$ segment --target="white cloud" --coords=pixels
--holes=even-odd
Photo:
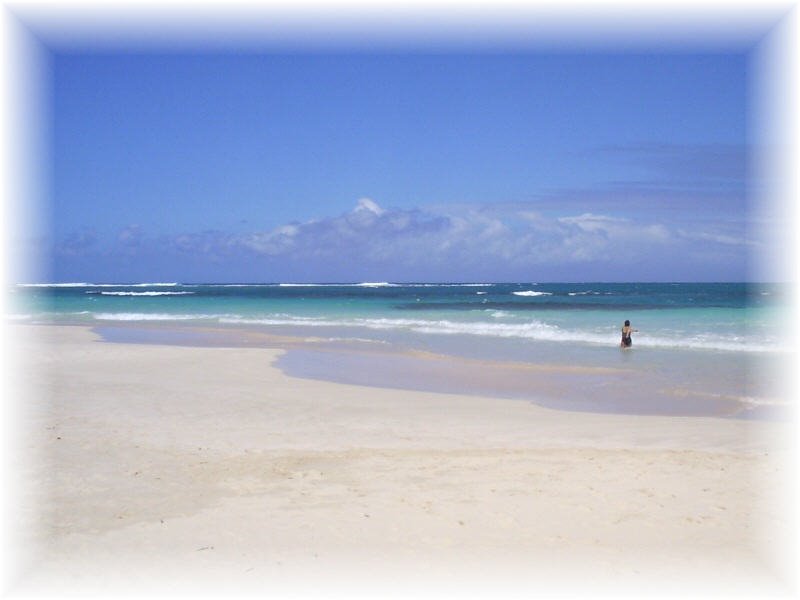
[[[372,200],[368,198],[360,198],[354,211],[356,213],[365,211],[379,216],[385,213],[385,210]]]
[[[460,207],[433,211],[382,208],[371,199],[361,198],[352,211],[339,216],[279,227],[268,232],[250,234],[240,238],[241,245],[258,254],[289,257],[300,260],[316,260],[324,258],[365,263],[396,263],[408,265],[468,265],[489,264],[494,261],[523,266],[554,262],[579,262],[614,259],[636,251],[636,244],[664,243],[670,239],[669,231],[661,225],[638,225],[628,219],[587,213],[550,219],[532,211],[519,211],[506,214],[492,210]]]
[[[582,231],[588,233],[601,235],[608,240],[611,246],[658,244],[668,243],[674,239],[667,228],[661,224],[640,224],[629,219],[588,213],[577,216],[557,218],[558,223],[576,227]]]
[[[589,213],[585,213],[578,216],[557,218],[558,222],[568,224],[573,224],[587,231],[593,231],[613,229],[617,229],[620,224],[629,223],[628,219],[617,218],[603,215],[597,215]]]
[[[265,260],[328,272],[344,273],[345,279],[352,272],[383,274],[387,272],[452,274],[473,273],[502,277],[502,273],[532,273],[584,265],[630,265],[650,261],[677,261],[680,255],[691,261],[706,251],[702,243],[711,241],[710,237],[681,235],[662,224],[587,212],[577,215],[547,215],[518,206],[440,206],[435,209],[407,209],[385,208],[369,198],[362,198],[347,213],[298,223],[285,224],[268,231],[233,234],[212,232],[174,237],[171,246],[181,251],[212,257],[238,257],[241,261]]]
[[[296,225],[284,225],[270,232],[249,234],[238,239],[240,244],[258,253],[270,255],[280,255],[292,249],[294,238],[299,233],[299,227]]]
[[[677,233],[682,237],[690,240],[707,241],[718,244],[733,246],[756,246],[761,245],[757,242],[749,240],[742,236],[733,235],[725,233],[713,232],[692,232],[681,229]]]

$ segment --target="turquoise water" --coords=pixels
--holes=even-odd
[[[736,404],[735,415],[763,413],[765,407],[785,406],[771,369],[792,351],[781,335],[781,324],[788,317],[788,288],[775,284],[707,283],[505,283],[402,284],[369,282],[356,284],[91,284],[87,283],[15,286],[11,291],[12,321],[36,323],[89,324],[107,332],[119,327],[177,328],[214,326],[234,332],[253,331],[313,339],[345,351],[372,347],[371,378],[384,371],[383,384],[397,385],[397,352],[420,351],[478,360],[624,369],[634,389],[662,399],[649,412],[672,413],[666,403],[691,413],[695,405],[719,412],[719,402]],[[286,357],[282,367],[297,374],[363,384],[362,366],[343,359],[343,353],[293,353]],[[620,381],[591,379],[566,395],[558,385],[560,401],[604,392],[607,405]],[[635,329],[633,351],[619,351],[620,327],[627,318]],[[524,397],[526,384],[522,381],[520,393],[505,393]],[[432,380],[416,386],[437,387]],[[383,367],[374,361],[389,360]]]
[[[17,286],[14,290],[16,320],[87,323],[134,322],[191,322],[199,324],[264,326],[272,329],[334,331],[339,335],[378,340],[394,337],[471,336],[482,339],[512,339],[559,342],[585,346],[614,344],[623,320],[630,319],[639,332],[635,337],[636,347],[743,352],[769,352],[782,349],[778,335],[785,293],[777,285],[715,284],[546,284],[524,283],[502,284],[364,284],[344,285],[220,285],[176,284]]]

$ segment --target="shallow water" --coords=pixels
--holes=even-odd
[[[688,357],[672,352],[639,351],[608,348],[587,353],[561,351],[541,354],[542,360],[515,361],[474,357],[481,354],[467,347],[448,354],[363,341],[320,338],[280,337],[257,330],[239,327],[207,329],[182,325],[124,324],[98,327],[93,330],[107,342],[228,347],[270,347],[286,349],[275,365],[290,376],[377,387],[475,395],[523,400],[551,409],[624,414],[720,417],[777,420],[792,419],[792,404],[781,399],[779,381],[770,386],[769,367],[778,367],[774,360],[718,353],[714,355]]]
[[[10,295],[13,314],[6,318],[17,322],[79,324],[97,327],[105,339],[141,343],[173,343],[211,345],[270,345],[290,348],[278,365],[290,374],[359,384],[513,397],[556,408],[647,414],[681,414],[780,419],[792,409],[791,400],[781,396],[780,369],[792,350],[779,331],[788,311],[787,288],[779,285],[721,284],[484,283],[468,284],[396,284],[382,283],[310,285],[304,284],[218,285],[168,283],[164,284],[87,284],[15,286]],[[635,330],[633,350],[619,350],[619,328],[629,318]]]

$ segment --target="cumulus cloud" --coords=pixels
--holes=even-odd
[[[242,280],[272,280],[276,277],[298,278],[304,273],[313,280],[351,280],[374,277],[401,280],[492,278],[514,280],[536,277],[558,280],[573,272],[582,277],[605,276],[622,268],[620,279],[635,277],[630,268],[638,268],[639,277],[652,276],[654,266],[661,272],[676,272],[690,264],[708,264],[708,272],[718,273],[712,266],[743,263],[748,244],[738,226],[718,222],[712,230],[702,220],[689,227],[669,226],[627,211],[623,217],[610,211],[569,211],[569,204],[560,215],[548,207],[544,213],[536,203],[505,205],[451,205],[425,209],[384,207],[370,198],[361,198],[349,212],[301,222],[286,223],[268,230],[237,233],[211,230],[148,238],[138,226],[128,226],[117,234],[115,247],[104,250],[96,246],[96,235],[88,229],[68,237],[59,248],[60,256],[99,255],[130,257],[154,257],[198,269],[208,280],[233,277],[236,272]],[[217,265],[217,270],[202,271],[202,264]]]
[[[356,213],[361,213],[365,212],[374,214],[379,216],[386,211],[379,206],[372,200],[368,198],[361,198],[358,203],[354,211]]]
[[[269,255],[279,255],[291,251],[294,244],[294,239],[299,231],[299,226],[290,224],[279,227],[272,231],[268,232],[247,234],[239,238],[238,241],[241,245],[257,253]]]
[[[637,224],[628,219],[588,213],[551,219],[529,210],[507,212],[489,207],[458,207],[433,210],[383,208],[373,200],[362,197],[351,211],[337,216],[284,225],[268,231],[221,238],[183,236],[178,240],[181,246],[194,246],[198,251],[209,252],[208,243],[240,247],[258,256],[287,258],[299,261],[344,261],[353,264],[390,264],[429,266],[475,267],[499,262],[520,266],[557,262],[575,262],[617,259],[623,253],[633,251],[636,244],[667,244],[673,239],[665,227],[658,224]]]
[[[611,217],[602,215],[597,215],[589,213],[585,213],[581,215],[569,217],[562,217],[558,219],[559,223],[574,224],[586,231],[593,231],[604,230],[617,224],[628,223],[629,219]]]

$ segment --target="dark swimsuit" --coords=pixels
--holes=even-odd
[[[622,345],[626,347],[630,347],[632,344],[632,340],[630,336],[630,331],[627,336],[625,334],[623,330],[622,337]]]

